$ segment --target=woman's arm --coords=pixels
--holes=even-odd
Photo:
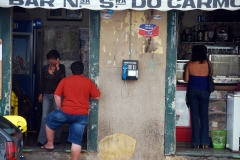
[[[66,67],[62,64],[59,65],[59,70],[55,71],[56,79],[57,83],[58,82],[62,79],[66,77],[65,68]]]
[[[189,62],[188,62],[185,69],[184,76],[184,81],[187,82],[188,82],[189,78]]]

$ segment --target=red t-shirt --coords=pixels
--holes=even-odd
[[[54,95],[61,96],[63,97],[62,104],[62,109],[61,109],[64,113],[71,114],[88,114],[89,108],[89,100],[92,96],[92,98],[96,98],[100,96],[100,92],[96,87],[94,83],[91,79],[87,78],[82,75],[72,75],[70,76],[65,78],[61,80],[56,90],[55,91]]]

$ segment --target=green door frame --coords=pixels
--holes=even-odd
[[[99,69],[99,54],[100,34],[100,11],[90,11],[90,40],[89,38],[90,43],[89,62],[89,74],[91,79],[95,81],[95,83],[98,83]],[[88,125],[87,145],[87,151],[92,152],[97,152],[98,136],[98,100],[91,100],[90,107],[90,113]]]
[[[165,147],[164,145],[165,150],[164,151],[165,155],[170,155],[175,153],[176,144],[175,135],[175,103],[176,83],[176,66],[177,46],[177,28],[178,12],[173,10],[174,11],[168,11],[167,22],[167,46],[166,59],[166,63],[165,92],[165,126],[164,141]]]
[[[11,51],[12,41],[11,34],[12,36],[11,27],[11,9],[9,8],[0,8],[0,38],[1,38],[3,42],[2,47],[3,51],[2,52],[2,85],[2,98],[0,101],[0,115],[9,115],[10,111],[11,85]]]

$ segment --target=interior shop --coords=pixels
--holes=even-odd
[[[204,44],[207,48],[207,54],[209,61],[211,61],[213,68],[213,77],[215,85],[215,91],[210,94],[209,111],[209,134],[212,142],[213,138],[211,132],[221,130],[227,130],[227,138],[226,147],[239,152],[239,147],[235,147],[235,142],[239,142],[239,136],[233,136],[239,127],[235,127],[234,124],[240,122],[239,118],[233,122],[234,116],[232,112],[235,108],[233,104],[237,104],[229,101],[234,101],[239,93],[237,87],[240,82],[240,49],[239,51],[240,43],[240,14],[239,10],[233,11],[229,11],[221,9],[210,11],[195,10],[179,12],[178,19],[178,37],[177,62],[176,78],[177,78],[176,101],[176,136],[177,146],[181,144],[191,142],[192,135],[191,120],[188,107],[187,108],[185,100],[186,90],[186,83],[183,79],[184,71],[186,63],[191,59],[193,45]]]

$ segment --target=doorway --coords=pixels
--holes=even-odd
[[[20,86],[31,99],[33,104],[27,118],[28,128],[28,133],[26,134],[24,146],[28,146],[36,147],[37,143],[36,141],[40,127],[41,115],[41,104],[38,102],[39,88],[41,76],[41,69],[43,65],[47,64],[46,55],[50,50],[55,49],[60,52],[61,59],[61,63],[65,65],[66,69],[66,74],[67,76],[71,74],[70,65],[73,61],[78,60],[82,61],[85,67],[84,72],[85,77],[89,77],[89,10],[83,10],[82,12],[84,16],[81,20],[71,19],[53,19],[48,17],[49,10],[36,8],[37,9],[17,9],[14,6],[13,13],[13,19],[16,20],[28,19],[33,23],[32,31],[28,33],[30,37],[28,43],[27,43],[25,34],[13,33],[14,47],[13,60],[18,60],[18,66],[21,70],[21,64],[25,67],[26,63],[30,71],[25,71],[19,70],[22,72],[15,73],[15,67],[13,67],[13,75],[16,74],[21,80]],[[62,126],[61,143],[58,147],[67,148],[71,145],[67,142],[68,130],[68,126]],[[83,137],[83,149],[87,149],[87,129],[86,129]],[[41,26],[36,26],[35,20],[40,18]],[[19,53],[19,48],[27,48],[26,51]],[[19,42],[19,38],[27,44],[21,45]],[[19,64],[20,61],[24,63]],[[62,8],[61,10],[65,12]]]

